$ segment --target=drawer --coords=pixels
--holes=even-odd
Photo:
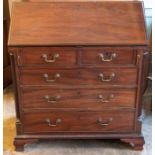
[[[88,64],[100,65],[98,66],[112,65],[116,66],[117,65],[135,65],[136,61],[136,51],[131,48],[127,48],[122,47],[118,48],[116,47],[112,48],[104,47],[85,47],[87,48],[82,48],[82,63],[85,64],[90,65]]]
[[[69,86],[70,85],[74,86],[83,85],[93,85],[97,84],[101,86],[110,85],[135,85],[137,80],[137,69],[135,68],[128,68],[124,69],[120,68],[113,68],[109,69],[105,68],[101,69],[77,69],[71,70],[73,69],[61,70],[55,69],[55,70],[45,68],[47,69],[21,69],[20,72],[20,84],[25,85],[57,85],[55,86],[61,85],[65,85]]]
[[[112,133],[123,132],[129,132],[133,131],[134,127],[134,112],[130,111],[112,111],[92,112],[81,112],[61,111],[53,112],[55,111],[47,112],[43,111],[45,112],[41,112],[27,113],[23,114],[24,132],[25,133],[34,133],[55,132],[104,132],[109,133],[114,132]]]
[[[37,88],[33,88],[25,87],[27,88],[22,88],[21,93],[22,104],[24,108],[60,108],[58,109],[65,108],[71,108],[86,109],[90,109],[95,110],[93,109],[99,110],[107,108],[111,108],[128,107],[135,108],[136,90],[134,89],[113,89],[115,90],[105,89],[57,89],[43,88],[41,87]]]
[[[25,47],[27,48],[22,48],[19,53],[18,62],[20,65],[27,66],[48,66],[53,67],[51,66],[58,67],[58,66],[63,67],[73,65],[73,66],[76,65],[76,49],[74,48],[62,47],[64,48],[54,47]]]

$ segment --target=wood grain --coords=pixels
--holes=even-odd
[[[122,65],[125,66],[132,66],[136,65],[137,53],[133,48],[129,47],[106,47],[102,46],[96,47],[80,47],[73,46],[69,47],[28,47],[20,48],[20,50],[18,54],[18,61],[19,66],[28,67],[26,66],[39,67],[48,66],[56,68],[75,67],[79,67],[79,65],[83,66],[87,65],[92,66],[96,66],[100,67],[105,66],[114,66],[112,67],[118,66],[122,67]],[[57,57],[54,62],[46,62],[44,57],[43,59],[43,54],[47,54],[47,60],[53,60],[55,54],[59,54],[59,55],[58,59]],[[99,54],[101,54],[105,57],[103,61],[101,57],[99,57]],[[112,55],[114,54],[117,56],[113,58]],[[112,61],[105,61],[112,58]]]
[[[9,41],[9,51],[11,55],[13,73],[15,74],[14,80],[16,91],[17,135],[14,143],[17,149],[23,149],[24,144],[42,139],[79,138],[87,139],[98,138],[116,138],[129,143],[136,149],[142,149],[143,139],[140,132],[141,128],[140,116],[141,114],[141,108],[142,88],[144,84],[143,76],[144,62],[144,56],[147,50],[147,42],[142,4],[142,2],[136,1],[117,2],[111,1],[106,1],[102,2],[62,2],[28,3],[24,2],[18,3],[14,3],[12,11],[12,18]],[[101,104],[97,95],[107,96],[113,94],[114,98],[111,98],[109,103]],[[53,59],[55,53],[59,53],[59,58],[57,58],[51,63],[45,61]],[[48,100],[55,100],[55,96],[60,96],[55,104],[49,104]],[[46,59],[41,56],[44,54],[48,55]],[[57,124],[57,119],[62,121]],[[105,61],[105,59],[110,59],[110,61]],[[111,75],[114,77],[109,80]],[[113,53],[115,56],[111,58]]]
[[[58,69],[52,70],[49,68],[40,69],[36,69],[32,68],[33,69],[21,69],[20,72],[21,76],[20,77],[20,84],[23,85],[55,85],[59,86],[66,85],[91,85],[101,85],[136,85],[137,81],[137,70],[136,68],[132,69],[128,68],[124,69],[114,68],[116,69],[110,68],[110,69],[105,68],[99,69],[94,68],[90,69],[78,69],[74,70],[72,69],[60,70]],[[102,73],[103,73],[105,77],[105,79],[109,79],[110,78],[109,76],[113,73],[115,73],[115,76],[113,80],[109,82],[102,82],[99,78],[99,74]],[[48,74],[48,79],[51,80],[55,79],[55,75],[58,74],[61,76],[58,78],[53,82],[47,82],[45,78],[44,79],[44,74]]]
[[[136,55],[136,51],[132,49],[134,48],[128,47],[113,47],[115,48],[109,47],[86,47],[81,49],[81,58],[82,64],[88,65],[88,64],[100,66],[109,66],[126,65],[135,65]],[[107,61],[105,60],[110,60],[112,56],[112,54],[116,54],[116,57],[112,58],[112,60],[111,61]],[[100,56],[99,58],[99,54],[101,54],[105,57],[104,58],[103,60]]]
[[[76,52],[76,48],[74,47],[62,47],[64,48],[56,47],[28,47],[26,48],[21,48],[20,52],[18,56],[20,56],[20,66],[34,66],[32,65],[44,66],[57,67],[57,66],[61,67],[68,66],[72,66],[76,65],[77,61],[76,62],[76,57],[77,53]],[[47,61],[50,60],[55,60],[55,62],[46,62],[46,60],[44,57],[43,59],[43,54],[45,54],[47,55]],[[58,54],[59,56],[58,58],[54,59],[55,54]]]
[[[25,113],[23,116],[24,129],[24,133],[41,133],[46,132],[46,133],[54,131],[55,132],[60,132],[58,131],[65,132],[73,132],[77,131],[90,132],[104,132],[108,133],[113,132],[115,133],[120,132],[129,132],[133,131],[133,125],[134,115],[132,112],[128,111],[121,111],[93,112],[70,112],[72,111],[62,112],[63,111],[52,112],[52,111],[48,113],[44,111],[43,112],[31,113]],[[55,124],[56,119],[60,118],[62,121],[61,123],[54,127],[49,127],[46,121],[48,117],[54,125]],[[98,118],[101,118],[103,122],[108,122],[109,118],[113,118],[113,120],[109,125],[105,126],[101,126],[101,125],[97,123]],[[122,117],[122,115],[127,115],[127,117]]]
[[[103,2],[71,2],[37,3],[25,3],[27,2],[19,3],[14,3],[12,10],[12,18],[9,41],[9,46],[19,46],[23,45],[27,46],[36,45],[101,45],[146,45],[147,41],[144,22],[144,17],[142,11],[142,3],[137,1],[135,2],[130,1],[126,2],[116,1],[115,2],[109,1],[105,1]]]
[[[21,91],[21,96],[22,104],[23,108],[37,108],[35,109],[42,108],[51,108],[51,109],[55,108],[58,110],[63,109],[63,108],[72,110],[74,108],[78,110],[80,109],[87,110],[102,110],[110,108],[130,108],[134,108],[135,106],[136,93],[134,89],[83,89],[52,89],[47,87],[45,88],[36,87],[38,88],[32,87],[23,87]],[[47,96],[48,95],[51,101],[55,101],[56,96],[60,96],[60,100],[59,98],[56,102],[49,102],[43,97]],[[103,95],[103,99],[99,99],[99,95]],[[111,95],[113,95],[113,98],[110,98]],[[107,102],[103,102],[106,101],[107,99]]]

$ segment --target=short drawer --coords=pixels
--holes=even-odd
[[[98,110],[110,108],[129,107],[134,108],[135,106],[136,94],[136,90],[134,89],[112,89],[114,90],[106,89],[54,89],[41,87],[37,88],[28,88],[23,87],[21,91],[21,101],[24,108],[53,108],[64,109],[62,108],[69,109],[75,108],[78,109],[83,109],[87,110],[89,109],[94,110],[94,109]]]
[[[26,48],[22,48],[19,53],[18,62],[19,65],[28,66],[48,66],[53,67],[51,66],[58,67],[63,67],[73,65],[73,66],[76,65],[76,49],[71,47],[62,47],[64,48],[58,47],[24,47]]]
[[[134,48],[129,48],[119,47],[121,48],[116,47],[112,48],[106,47],[85,47],[87,48],[82,48],[82,63],[85,64],[89,65],[89,64],[93,65],[92,64],[101,66],[110,65],[115,65],[113,66],[120,65],[135,65],[136,61],[136,51],[132,49]]]
[[[94,85],[96,84],[101,86],[110,85],[136,85],[137,77],[137,69],[135,68],[128,68],[124,69],[116,68],[112,68],[106,69],[108,68],[96,69],[78,69],[74,70],[70,69],[62,70],[55,69],[55,70],[48,68],[50,69],[21,69],[20,72],[20,83],[23,85],[62,85],[73,86],[73,87],[77,85]]]
[[[108,133],[129,132],[133,131],[134,127],[134,112],[130,111],[112,111],[92,112],[77,112],[65,111],[67,112],[59,111],[44,112],[46,111],[42,112],[27,113],[23,114],[24,133],[36,133],[59,132],[104,132]]]

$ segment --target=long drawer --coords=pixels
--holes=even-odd
[[[25,85],[73,85],[95,85],[95,84],[103,86],[106,85],[136,85],[137,79],[137,69],[135,68],[128,68],[124,69],[120,68],[106,68],[98,69],[94,68],[90,69],[70,69],[62,70],[46,68],[47,69],[37,69],[31,68],[33,69],[21,69],[20,72],[20,84]]]
[[[58,132],[102,132],[109,133],[132,132],[134,128],[134,112],[130,111],[112,111],[92,112],[79,112],[67,111],[65,112],[61,111],[55,112],[50,111],[52,112],[43,111],[45,112],[41,112],[27,113],[23,114],[23,118],[24,128],[23,127],[24,133],[32,133],[37,134],[37,133]]]
[[[75,108],[89,110],[87,109],[99,110],[107,108],[111,108],[128,107],[134,108],[135,106],[136,94],[136,90],[134,89],[112,89],[114,90],[108,89],[53,89],[46,87],[36,87],[38,88],[32,87],[23,87],[21,90],[22,107],[27,108]]]

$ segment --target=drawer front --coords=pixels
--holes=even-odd
[[[135,85],[137,80],[137,69],[135,68],[121,69],[117,68],[113,69],[108,69],[105,68],[101,69],[83,69],[72,70],[70,69],[66,70],[62,70],[42,69],[24,69],[19,71],[21,71],[20,75],[20,83],[23,85],[71,85],[75,86],[76,85],[92,85],[97,84],[101,86],[108,85]]]
[[[56,89],[44,88],[40,87],[42,88],[22,88],[21,94],[22,104],[24,108],[71,108],[86,109],[86,110],[90,109],[95,110],[99,110],[107,108],[131,107],[133,108],[135,107],[136,91],[137,90],[129,89],[125,89],[121,90],[117,89],[116,90],[96,89],[75,89],[77,90],[71,89]]]
[[[24,132],[25,133],[33,133],[54,132],[61,132],[59,131],[66,132],[104,132],[108,133],[113,132],[115,133],[120,132],[129,132],[133,131],[134,125],[134,113],[130,111],[113,111],[93,112],[72,112],[68,111],[64,112],[61,111],[57,112],[45,112],[27,113],[23,114]]]
[[[19,60],[18,61],[20,65],[31,66],[40,65],[38,66],[44,65],[52,67],[59,67],[57,66],[63,67],[71,65],[76,65],[76,49],[74,48],[69,48],[65,47],[61,48],[51,47],[29,47],[25,48],[22,48],[20,54]]]
[[[131,48],[109,48],[103,47],[105,48],[99,47],[89,47],[87,48],[82,48],[82,63],[85,64],[91,64],[103,66],[108,65],[134,65],[136,62],[136,52]]]

